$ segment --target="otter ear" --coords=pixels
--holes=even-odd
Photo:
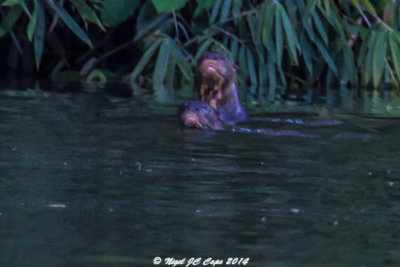
[[[234,66],[234,70],[236,73],[239,69],[239,66],[235,64],[234,64],[233,68]]]

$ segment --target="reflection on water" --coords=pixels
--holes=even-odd
[[[101,93],[96,94],[56,93],[36,90],[28,98],[11,91],[0,91],[0,186],[0,266],[151,266],[155,256],[176,258],[209,257],[224,259],[231,257],[250,257],[249,266],[303,265],[308,266],[367,266],[398,265],[400,261],[400,194],[399,141],[400,127],[397,121],[360,115],[340,115],[328,119],[314,115],[270,114],[261,119],[238,126],[251,131],[208,132],[178,129],[175,116],[176,104],[161,104],[149,101],[149,96],[135,96],[131,98],[120,98]]]

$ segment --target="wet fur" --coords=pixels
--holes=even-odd
[[[232,63],[225,55],[218,53],[205,52],[201,57],[198,62],[196,70],[196,81],[200,99],[206,102],[215,109],[218,117],[223,122],[229,124],[234,124],[241,121],[247,120],[248,116],[240,102],[238,96],[238,90],[236,85],[235,76],[238,69],[238,66]]]
[[[214,130],[225,130],[221,122],[218,118],[216,112],[210,105],[203,101],[199,100],[187,100],[178,108],[178,119],[182,126],[193,128],[207,129]]]

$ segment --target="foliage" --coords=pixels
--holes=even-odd
[[[102,21],[107,25],[113,27],[117,26],[122,23],[128,18],[133,15],[135,11],[140,4],[140,0],[117,0],[119,1],[111,0],[104,0],[102,7],[100,11]]]
[[[161,84],[182,77],[191,83],[194,79],[192,73],[196,61],[203,52],[207,50],[223,52],[239,65],[239,82],[243,85],[251,85],[248,93],[255,97],[267,97],[272,100],[277,93],[285,93],[284,89],[296,86],[319,86],[328,87],[342,85],[367,88],[390,84],[397,88],[400,80],[400,4],[396,1],[383,0],[372,3],[367,0],[350,0],[344,1],[296,0],[247,1],[237,0],[199,0],[195,1],[181,0],[164,1],[160,0],[145,1],[133,0],[5,0],[0,7],[0,38],[10,35],[16,47],[21,51],[20,41],[27,38],[33,45],[37,68],[40,64],[43,52],[47,49],[46,36],[57,27],[67,28],[88,47],[79,55],[73,55],[82,68],[89,59],[87,54],[96,54],[105,40],[100,37],[88,38],[92,35],[101,37],[101,31],[117,32],[122,25],[131,25],[135,30],[122,32],[130,37],[129,46],[122,46],[96,59],[96,64],[107,59],[122,48],[130,47],[139,52],[132,60],[135,64],[132,68],[132,83],[140,76],[152,74],[153,82]],[[63,50],[72,49],[66,45]],[[88,24],[96,25],[89,29]]]
[[[176,0],[172,1],[156,0],[152,0],[152,2],[158,12],[173,12],[176,10],[178,10],[185,6],[187,0]]]

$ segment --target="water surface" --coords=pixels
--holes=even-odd
[[[400,128],[398,120],[372,116],[373,112],[336,112],[331,116],[322,116],[317,113],[265,113],[259,121],[244,123],[234,131],[214,132],[178,130],[175,114],[179,98],[167,103],[160,103],[151,95],[120,97],[104,93],[65,93],[37,90],[25,91],[1,90],[0,98],[0,266],[153,266],[153,257],[173,257],[177,259],[195,257],[222,259],[233,257],[251,258],[247,266],[393,266],[400,265],[400,190],[399,144]]]

